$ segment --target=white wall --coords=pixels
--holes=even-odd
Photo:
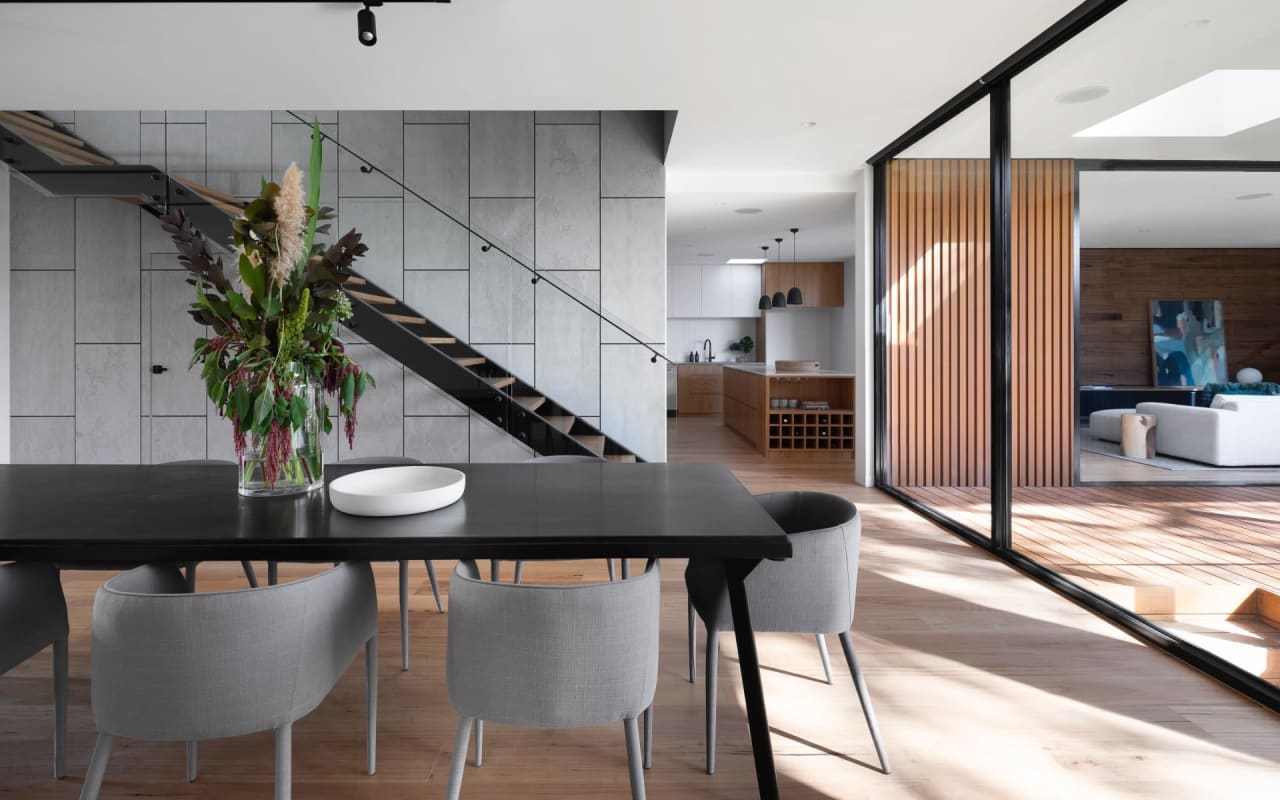
[[[825,369],[836,363],[835,333],[837,320],[843,310],[838,308],[808,308],[799,307],[766,311],[766,352],[768,361],[817,359]]]
[[[704,340],[711,338],[712,352],[718,361],[736,361],[740,353],[729,350],[729,344],[747,336],[756,337],[756,320],[748,318],[672,318],[668,320],[667,336],[669,356],[673,361],[685,361],[690,350],[697,350],[705,360]],[[758,353],[753,350],[749,360],[757,360]]]
[[[10,317],[9,313],[10,299],[10,233],[9,192],[10,180],[7,166],[0,162],[0,378],[4,387],[10,384]],[[0,463],[10,463],[10,392],[0,390]]]
[[[873,316],[872,221],[873,173],[870,168],[863,168],[861,185],[856,195],[855,222],[857,250],[853,264],[852,280],[846,263],[845,308],[853,317],[846,317],[844,336],[852,330],[855,343],[850,349],[855,353],[854,371],[857,376],[855,399],[855,481],[868,487],[874,483],[872,458],[874,427],[872,408],[874,394],[873,375]]]

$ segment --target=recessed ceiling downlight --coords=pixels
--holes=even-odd
[[[1251,193],[1239,195],[1234,199],[1244,201],[1262,199],[1273,196],[1273,192],[1259,192],[1255,193]]]
[[[753,207],[742,207],[734,210],[734,213],[748,215],[762,213],[762,209]]]
[[[1097,85],[1089,85],[1055,95],[1054,102],[1061,104],[1077,104],[1091,102],[1107,95],[1109,91],[1108,87]]]

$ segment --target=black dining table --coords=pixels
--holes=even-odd
[[[355,517],[333,509],[324,490],[290,497],[250,498],[238,496],[236,467],[229,465],[0,465],[0,561],[48,561],[72,568],[77,564],[254,560],[299,561],[458,559],[706,558],[725,561],[746,708],[760,797],[775,798],[778,792],[765,705],[744,580],[761,560],[789,558],[792,549],[783,531],[723,464],[598,463],[448,464],[466,474],[466,491],[458,503],[432,512],[400,517]],[[326,479],[371,467],[326,466]]]

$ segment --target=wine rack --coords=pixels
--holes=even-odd
[[[845,410],[770,409],[768,423],[768,446],[770,450],[852,450],[854,446],[854,411]]]

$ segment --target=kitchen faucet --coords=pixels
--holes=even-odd
[[[714,356],[711,352],[711,341],[708,337],[704,342],[703,346],[706,352],[706,361],[710,362],[714,360]]]

